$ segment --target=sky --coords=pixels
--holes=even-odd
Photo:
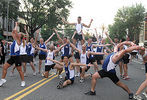
[[[146,9],[147,12],[147,0],[71,0],[73,4],[72,6],[73,6],[70,11],[70,15],[68,19],[69,22],[75,22],[77,21],[77,17],[80,16],[82,17],[82,23],[89,24],[90,20],[93,19],[93,22],[91,26],[91,31],[94,31],[94,27],[95,28],[99,31],[100,31],[100,27],[104,24],[107,28],[108,25],[113,23],[114,22],[113,20],[116,14],[118,9],[123,7],[124,6],[130,6],[134,4],[135,5],[137,3],[142,3],[142,4]]]

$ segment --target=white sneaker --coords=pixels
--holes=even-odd
[[[147,93],[145,92],[141,93],[147,98]]]
[[[81,76],[80,75],[80,73],[78,73],[74,76],[77,77]]]
[[[134,97],[132,97],[136,100],[143,100],[141,96],[139,95],[134,95]]]
[[[22,81],[21,83],[21,87],[24,87],[25,85],[25,81]]]
[[[0,82],[0,88],[5,82],[6,84],[6,80],[5,79],[1,79]]]
[[[36,76],[36,72],[35,73],[34,71],[33,76]]]
[[[81,78],[80,81],[80,83],[83,83],[84,81],[85,80]]]
[[[59,75],[59,78],[62,79],[63,78],[62,75]]]

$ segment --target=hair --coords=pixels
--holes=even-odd
[[[73,56],[69,55],[69,56],[66,55],[64,57],[63,55],[63,59],[65,57],[67,57],[68,59]]]
[[[81,16],[79,16],[77,17],[81,19]]]
[[[67,36],[65,36],[63,37],[67,39]]]

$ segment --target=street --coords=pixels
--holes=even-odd
[[[10,72],[12,68],[12,67],[9,68],[6,79],[7,80],[6,85],[5,83],[3,87],[0,87],[0,100],[21,100],[19,99],[26,100],[128,100],[128,94],[122,89],[118,87],[114,84],[108,79],[106,78],[97,80],[96,92],[96,96],[88,96],[83,93],[86,92],[90,89],[91,79],[90,77],[86,79],[84,83],[80,83],[78,78],[75,79],[75,83],[74,84],[62,89],[58,90],[56,87],[60,79],[54,74],[55,70],[52,70],[48,79],[43,78],[42,76],[38,74],[35,76],[33,76],[32,71],[29,64],[27,64],[27,77],[25,77],[26,85],[25,87],[21,87],[20,84],[21,81],[18,73],[15,69],[14,77],[10,77]],[[131,79],[127,80],[128,81],[120,79],[123,82],[135,93],[135,92],[142,82],[144,81],[145,77],[144,65],[140,64],[141,62],[135,60],[128,65],[129,67],[129,75]],[[94,71],[92,67],[88,72],[89,74],[90,72],[93,73]],[[119,77],[119,68],[117,65],[117,74]],[[0,76],[1,78],[2,69],[1,67],[0,70]],[[38,66],[36,66],[35,65],[37,72],[38,70]],[[61,74],[64,76],[65,73]],[[37,60],[37,65],[38,65],[38,61]]]

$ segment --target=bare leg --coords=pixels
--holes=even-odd
[[[16,67],[20,75],[21,80],[24,81],[24,72],[23,74],[21,66],[18,66]]]
[[[30,62],[30,65],[33,71],[34,73],[35,71],[34,63],[32,62]]]
[[[5,63],[3,67],[2,75],[2,79],[5,79],[7,72],[7,70],[11,65],[7,63]]]
[[[146,80],[141,84],[136,93],[136,95],[139,95],[147,86],[147,73],[146,75]],[[147,94],[147,89],[146,92]]]
[[[129,95],[131,92],[127,86],[121,82],[120,81],[115,84],[125,90]]]
[[[120,74],[121,76],[123,73],[122,66],[122,62],[119,62]]]
[[[63,83],[63,87],[67,86],[67,85],[71,84],[71,80],[67,80]]]
[[[92,75],[91,86],[91,91],[94,92],[95,91],[96,81],[99,77],[100,79],[100,76],[98,72],[96,72]]]
[[[41,67],[42,63],[42,60],[39,59],[39,73],[41,73],[41,69],[42,65]]]

